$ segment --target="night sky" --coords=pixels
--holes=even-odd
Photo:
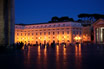
[[[41,23],[50,21],[53,16],[59,16],[57,17],[67,16],[71,18],[75,18],[73,19],[76,20],[78,19],[77,15],[81,13],[85,13],[94,14],[92,13],[104,14],[104,0],[15,0],[15,21],[16,25],[18,23],[28,24],[37,23]]]

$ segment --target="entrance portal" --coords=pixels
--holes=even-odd
[[[103,37],[102,35],[103,39],[103,44],[104,42],[104,28],[103,31]]]

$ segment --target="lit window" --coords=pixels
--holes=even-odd
[[[69,38],[69,36],[66,37]]]

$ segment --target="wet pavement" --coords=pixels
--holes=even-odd
[[[102,46],[86,46],[77,45],[73,46],[66,46],[66,48],[63,46],[56,46],[55,48],[49,47],[47,49],[47,47],[33,46],[31,47],[29,46],[28,50],[24,49],[25,50],[14,50],[10,51],[12,50],[2,53],[0,53],[0,69],[104,69],[104,48],[103,44]]]

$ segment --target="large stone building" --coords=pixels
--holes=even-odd
[[[14,0],[0,0],[0,46],[3,46],[6,45],[4,46],[9,45],[14,43]]]
[[[82,27],[81,23],[73,22],[60,22],[58,23],[45,23],[37,24],[21,25],[15,25],[15,43],[17,42],[21,42],[21,41],[25,43],[25,42],[27,43],[34,44],[39,43],[37,44],[42,43],[42,44],[46,43],[50,43],[49,44],[53,42],[54,40],[56,44],[57,43],[65,43],[63,42],[67,43],[82,42],[87,41],[91,41],[89,33],[89,31],[88,27],[84,28]],[[84,34],[85,36],[82,35]],[[84,37],[84,41],[83,39]]]
[[[94,42],[97,43],[104,43],[104,20],[102,19],[100,19],[93,24],[94,30]]]

